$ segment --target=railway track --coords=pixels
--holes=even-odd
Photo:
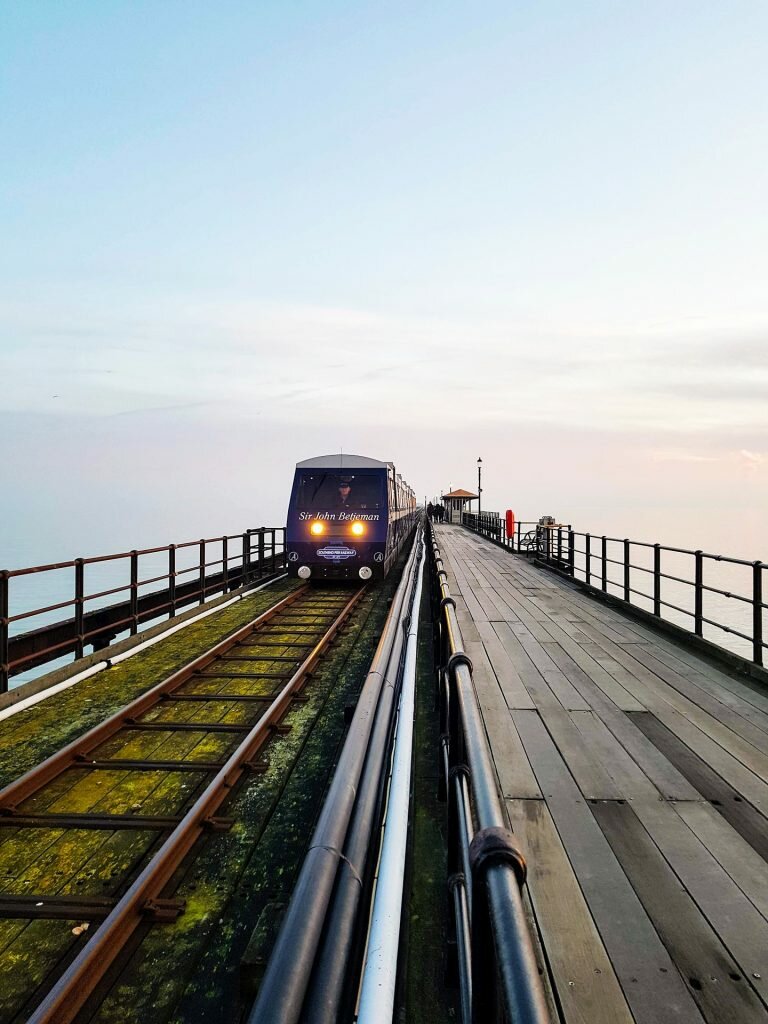
[[[244,627],[0,791],[0,950],[10,948],[22,929],[37,922],[60,922],[67,938],[26,1010],[30,1024],[72,1022],[141,927],[174,920],[184,912],[184,903],[173,896],[175,875],[208,833],[232,828],[234,821],[225,815],[227,799],[248,774],[264,770],[260,751],[278,731],[286,712],[303,698],[300,691],[364,593],[304,587],[292,593]]]

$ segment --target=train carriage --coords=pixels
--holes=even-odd
[[[396,471],[393,463],[361,456],[336,454],[318,457],[299,462],[296,467],[287,520],[286,541],[289,575],[305,579],[383,579],[398,556],[416,521],[416,501],[414,492]]]

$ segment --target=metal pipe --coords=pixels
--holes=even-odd
[[[362,1024],[392,1024],[402,910],[403,890],[410,804],[419,612],[423,581],[423,542],[422,542],[409,627],[394,747],[387,813],[382,842],[382,848],[362,982],[358,1020]]]
[[[353,810],[381,692],[396,636],[400,629],[400,615],[409,587],[411,570],[415,561],[417,546],[415,542],[358,701],[354,716],[329,790],[255,1002],[247,1018],[248,1024],[295,1024],[299,1019],[316,957]]]
[[[375,825],[383,814],[385,773],[392,737],[397,695],[405,641],[404,630],[398,630],[395,634],[393,647],[383,683],[354,810],[347,836],[312,978],[303,1007],[302,1018],[314,1024],[334,1024],[339,1018],[342,1005],[352,994],[346,984],[353,958],[364,940],[359,911],[366,883],[368,856]],[[358,992],[356,977],[354,996]],[[402,620],[402,607],[397,614]]]
[[[462,1024],[472,1024],[472,962],[471,939],[471,913],[469,907],[469,893],[464,875],[456,874],[449,879],[449,887],[453,896],[459,978],[461,1017]]]

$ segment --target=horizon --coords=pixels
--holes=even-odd
[[[556,2],[532,9],[447,3],[438,10],[396,5],[208,5],[173,3],[7,4],[0,13],[1,114],[5,131],[0,349],[3,519],[0,564],[63,557],[122,538],[129,546],[256,525],[283,516],[294,463],[324,451],[353,450],[394,462],[422,499],[448,486],[475,487],[477,455],[484,457],[484,506],[533,518],[545,512],[596,522],[668,524],[671,543],[687,523],[743,553],[743,544],[764,545],[759,519],[768,502],[768,367],[764,179],[768,73],[763,51],[768,9],[759,4],[649,3],[638,9]]]

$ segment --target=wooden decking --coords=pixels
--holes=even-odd
[[[532,914],[552,984],[553,1001],[566,1024],[639,1024],[768,1022],[768,693],[715,668],[684,648],[596,601],[545,571],[456,526],[436,527],[467,650],[473,662],[475,684],[510,822],[528,856]]]

